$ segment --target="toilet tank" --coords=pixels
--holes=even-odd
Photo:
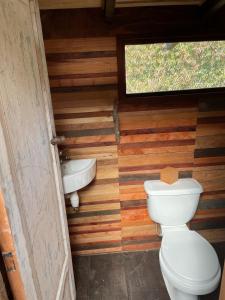
[[[151,219],[157,223],[164,225],[181,225],[185,224],[190,221],[193,217],[196,211],[199,201],[200,195],[203,191],[201,184],[197,180],[190,178],[185,179],[180,179],[172,184],[168,184],[159,180],[150,180],[144,182],[144,189],[148,196],[147,201],[148,212]]]

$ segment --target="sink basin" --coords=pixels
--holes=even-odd
[[[75,192],[82,188],[86,186],[94,179],[96,172],[96,159],[80,159],[78,160],[72,160],[65,162],[61,164],[62,177],[64,190],[64,194]]]

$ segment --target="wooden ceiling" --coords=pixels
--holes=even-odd
[[[40,9],[59,9],[80,8],[93,8],[102,7],[102,0],[39,0],[39,3]],[[116,0],[116,7],[128,7],[149,6],[174,5],[200,5],[205,1],[203,0]]]

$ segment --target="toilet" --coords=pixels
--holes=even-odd
[[[217,287],[219,283],[221,274],[221,270],[218,258],[214,249],[207,240],[195,231],[190,230],[186,224],[193,218],[197,208],[200,196],[203,191],[202,187],[199,182],[191,178],[181,179],[172,184],[168,184],[159,180],[153,180],[145,181],[144,185],[145,191],[148,195],[147,202],[149,216],[155,222],[160,224],[161,228],[162,241],[159,256],[160,268],[171,300],[197,300],[199,295],[203,295],[213,292]]]

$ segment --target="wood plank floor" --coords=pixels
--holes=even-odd
[[[77,293],[77,300],[160,300],[169,300],[169,299],[160,270],[158,258],[158,251],[147,251],[145,252],[138,252],[100,255],[88,256],[80,256],[74,257],[74,265]],[[225,257],[225,243],[213,244],[219,257],[221,265],[222,267]],[[218,300],[219,296],[219,287],[214,293],[201,297],[200,300]]]

